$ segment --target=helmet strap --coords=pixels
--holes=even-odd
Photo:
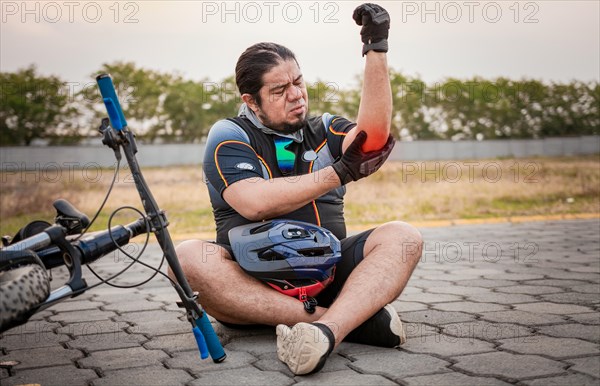
[[[315,312],[318,303],[316,299],[307,295],[307,291],[304,287],[300,287],[302,288],[299,288],[299,300],[303,302],[304,308],[307,313],[312,314]]]

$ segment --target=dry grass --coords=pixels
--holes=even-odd
[[[591,212],[600,214],[600,159],[596,157],[538,159],[520,159],[436,162],[389,162],[374,176],[349,185],[345,209],[349,226],[358,226],[398,219],[409,221],[466,218],[504,217],[518,215],[558,214]],[[0,191],[0,234],[14,234],[19,227],[34,219],[44,219],[51,222],[54,214],[51,202],[58,197],[66,198],[91,217],[100,204],[112,179],[112,170],[100,170],[28,173],[3,173]],[[214,224],[207,190],[202,180],[202,173],[200,167],[144,168],[144,175],[160,207],[168,211],[171,233],[213,232]],[[100,229],[106,226],[109,213],[124,204],[142,208],[131,177],[126,170],[122,170],[106,207],[95,228]],[[136,214],[131,213],[113,221],[117,223],[136,218]]]

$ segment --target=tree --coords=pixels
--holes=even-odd
[[[53,76],[46,77],[37,74],[35,66],[31,66],[13,73],[0,72],[1,99],[0,106],[0,144],[5,145],[30,145],[34,139],[43,138],[52,139],[59,135],[72,134],[72,130],[76,128],[71,120],[77,112],[76,108],[72,105],[72,97],[65,90],[65,83],[60,78]]]

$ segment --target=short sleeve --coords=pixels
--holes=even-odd
[[[340,116],[326,114],[323,117],[324,122],[327,133],[327,143],[330,151],[334,159],[339,158],[342,154],[342,144],[348,132],[357,125],[356,124]]]
[[[234,123],[227,120],[222,120],[215,123],[211,129],[208,136],[204,155],[203,168],[205,176],[208,181],[215,189],[221,195],[227,187],[235,182],[245,179],[255,177],[263,178],[262,169],[259,158],[252,147],[246,133]]]

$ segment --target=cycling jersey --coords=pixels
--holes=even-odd
[[[305,127],[292,134],[279,133],[264,126],[247,106],[243,105],[237,117],[218,121],[210,130],[206,145],[203,165],[205,180],[208,188],[217,230],[217,243],[229,244],[228,231],[233,227],[253,222],[238,214],[222,197],[223,191],[230,185],[241,180],[254,177],[269,179],[284,177],[293,182],[295,177],[322,169],[333,164],[342,154],[342,143],[345,135],[356,125],[346,119],[326,113],[321,116],[308,118]],[[343,214],[343,198],[346,188],[342,186],[325,194],[306,205],[279,218],[292,219],[312,223],[328,229],[341,240],[347,236]]]

